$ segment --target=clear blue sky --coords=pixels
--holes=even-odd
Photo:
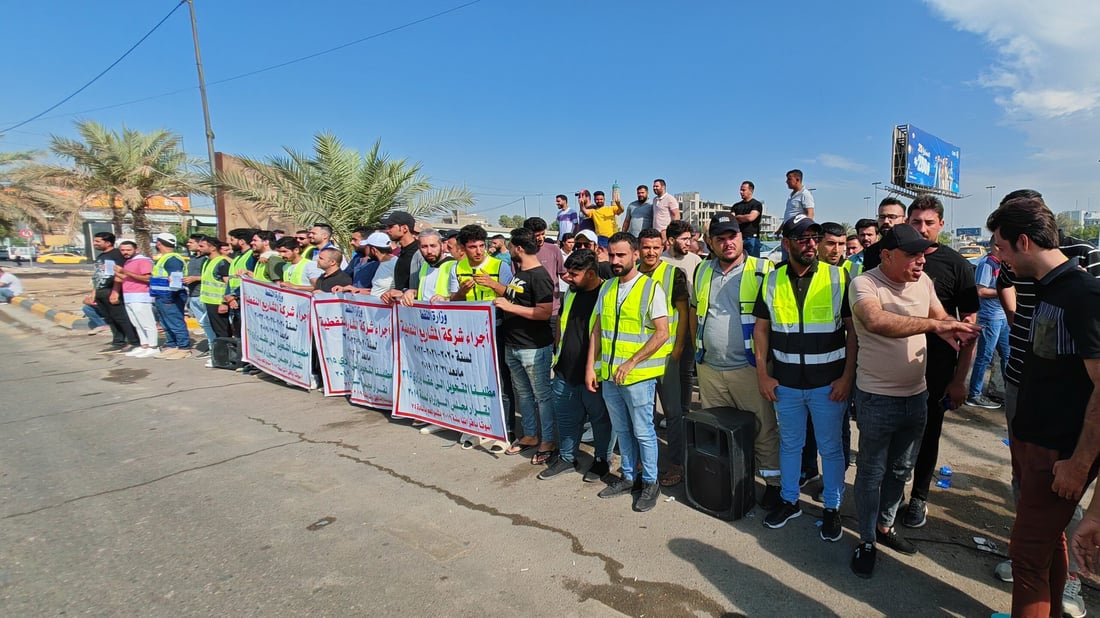
[[[824,3],[521,2],[486,0],[437,18],[306,62],[218,85],[220,80],[387,30],[461,4],[465,0],[422,0],[397,3],[195,0],[218,151],[264,158],[288,146],[308,150],[314,133],[332,130],[348,145],[365,150],[379,137],[388,154],[420,161],[437,184],[466,184],[478,195],[475,211],[490,217],[521,212],[521,204],[499,207],[526,194],[529,213],[551,214],[554,194],[621,184],[627,197],[636,185],[664,177],[673,193],[692,190],[711,200],[734,202],[741,179],[751,179],[772,213],[785,201],[784,171],[797,166],[815,192],[820,220],[854,220],[869,214],[864,196],[874,196],[872,181],[888,181],[892,125],[910,122],[961,147],[961,192],[973,196],[953,203],[955,227],[981,225],[990,206],[987,185],[995,185],[994,198],[1023,185],[1043,190],[1055,211],[1100,206],[1100,120],[1100,70],[1095,69],[1100,3],[1077,1],[1035,12],[1025,0],[1004,0],[1012,6],[987,11],[990,0]],[[172,0],[97,2],[12,3],[5,11],[5,95],[0,103],[0,128],[24,119],[56,102],[109,64],[173,7]],[[0,137],[0,149],[44,148],[51,133],[71,136],[74,119],[91,118],[111,127],[167,128],[183,134],[186,148],[197,157],[206,155],[188,15],[184,6],[132,55],[83,93],[46,117]],[[181,93],[108,109],[89,110],[182,89]]]

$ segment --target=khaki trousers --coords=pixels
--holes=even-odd
[[[704,364],[697,364],[697,370],[702,408],[732,407],[752,413],[756,418],[756,433],[754,451],[757,470],[768,485],[780,486],[779,445],[779,434],[776,414],[772,405],[762,397],[759,390],[755,367],[749,366],[739,369],[723,371],[713,369]]]

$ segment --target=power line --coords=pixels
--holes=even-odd
[[[337,46],[279,63],[214,81],[208,82],[208,86],[219,85],[299,63],[399,31],[468,7],[482,1],[472,0],[467,2],[419,19],[414,20]],[[188,87],[115,104],[47,117],[42,119],[66,117],[111,109],[144,102],[192,91],[197,87]],[[62,101],[39,114],[11,128],[16,128],[42,117],[80,92],[79,90]],[[187,1],[183,0],[172,12]],[[92,83],[88,83],[81,90]],[[149,36],[150,32],[142,40]]]
[[[170,11],[150,30],[113,62],[97,75],[73,92],[58,102],[32,117],[0,131],[2,133],[16,129],[38,119],[70,100],[90,86],[98,80],[123,60],[139,46],[163,24],[184,4],[185,0],[182,0]]]

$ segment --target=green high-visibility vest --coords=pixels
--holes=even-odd
[[[172,252],[160,255],[154,262],[149,283],[151,296],[168,296],[175,292],[184,288],[178,288],[174,290],[170,287],[169,274],[164,265],[169,259],[174,258],[182,260],[179,254]]]
[[[604,282],[600,291],[602,309],[599,317],[601,326],[600,359],[597,374],[600,380],[612,380],[617,368],[626,362],[646,344],[655,331],[645,324],[645,316],[649,311],[657,283],[648,277],[641,277],[633,285],[622,304],[618,306],[619,277]],[[663,376],[668,350],[664,345],[651,356],[635,365],[622,383],[628,385]]]
[[[663,348],[667,348],[666,356],[671,353],[674,346],[676,329],[680,317],[675,309],[672,295],[675,277],[676,267],[662,260],[661,260],[655,269],[647,275],[661,286],[666,296],[669,327],[669,340],[664,344]]]
[[[784,265],[767,275],[764,285],[763,300],[769,311],[771,321],[769,342],[773,359],[777,364],[796,365],[825,365],[844,361],[846,356],[846,337],[841,312],[845,284],[848,278],[840,267],[819,262],[800,308],[788,271],[789,265]]]
[[[223,303],[227,287],[227,283],[219,279],[214,276],[215,267],[221,262],[229,260],[225,256],[217,255],[209,258],[203,266],[200,282],[200,299],[204,304],[219,305]]]
[[[752,336],[755,323],[753,312],[756,298],[765,275],[774,268],[770,260],[746,256],[739,292],[739,310],[746,357],[750,365],[755,366]],[[717,260],[710,260],[702,263],[697,269],[694,284],[697,307],[698,327],[695,348],[701,352],[700,356],[705,364],[705,348],[703,344],[703,336],[710,299],[711,282]]]
[[[439,271],[434,290],[430,294],[425,288],[426,279],[429,269],[427,262],[422,263],[419,273],[419,277],[417,295],[417,300],[429,300],[434,296],[450,297],[449,283],[451,271],[454,269],[457,263],[452,259],[448,259],[437,267]]]
[[[560,354],[561,348],[565,339],[568,321],[576,293],[571,290],[568,290],[563,300],[559,320],[559,340],[554,352],[551,365],[552,367],[556,365]],[[595,323],[596,317],[594,311],[589,318],[587,327],[590,334]]]
[[[284,268],[284,275],[283,280],[295,285],[309,285],[310,282],[306,276],[306,265],[309,261],[301,258],[297,264],[293,264],[287,263]]]
[[[503,262],[499,259],[489,255],[482,264],[475,268],[470,265],[468,258],[463,258],[455,267],[460,282],[463,277],[471,277],[478,272],[488,275],[499,283],[501,267]],[[476,285],[466,293],[466,301],[477,301],[492,300],[498,296],[494,289],[484,286]]]

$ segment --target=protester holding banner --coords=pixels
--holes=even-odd
[[[285,263],[274,249],[272,243],[276,242],[273,232],[257,230],[254,234],[250,243],[253,253],[257,260],[253,269],[248,273],[256,280],[262,282],[276,282],[282,279]]]
[[[284,261],[283,279],[277,283],[281,287],[304,291],[313,291],[314,283],[322,273],[315,263],[302,257],[300,245],[297,240],[286,237],[276,242],[276,250]]]
[[[413,273],[418,272],[423,260],[419,250],[419,242],[414,230],[416,223],[414,218],[409,213],[402,211],[394,211],[385,216],[380,223],[380,229],[386,232],[390,239],[399,245],[399,253],[395,265],[393,289],[384,296],[383,301],[398,302],[406,290],[413,287],[410,282]]]
[[[549,322],[552,312],[555,287],[550,275],[540,263],[538,257],[538,247],[533,233],[525,228],[516,228],[511,231],[511,256],[515,271],[513,280],[507,287],[504,296],[494,299],[493,303],[501,313],[500,338],[504,346],[505,359],[511,374],[516,408],[521,416],[524,434],[509,447],[507,454],[516,455],[531,447],[538,447],[530,463],[537,465],[547,463],[556,449],[555,424],[551,403],[550,372],[553,347],[553,333]]]
[[[446,301],[458,290],[459,285],[455,270],[456,262],[443,252],[442,238],[437,230],[427,229],[419,234],[418,243],[422,261],[418,272],[414,273],[410,279],[409,288],[405,290],[401,302],[410,307],[416,300],[433,303]]]
[[[319,292],[326,293],[333,292],[335,287],[351,285],[351,276],[340,267],[343,257],[341,250],[331,247],[317,251],[317,266],[323,273],[314,281],[314,294]]]

